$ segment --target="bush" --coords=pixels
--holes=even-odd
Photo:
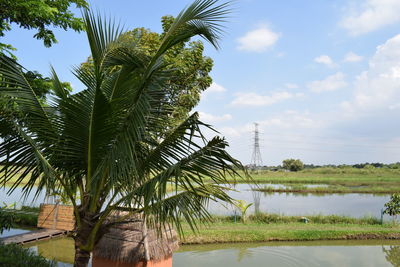
[[[302,161],[298,159],[287,159],[283,161],[283,168],[292,171],[299,171],[303,169],[304,169],[304,165]]]
[[[7,245],[0,243],[0,265],[6,267],[23,267],[27,266],[32,267],[45,267],[56,266],[55,262],[49,261],[44,258],[44,257],[37,255],[33,252],[31,250],[27,249],[15,244],[9,244]]]
[[[0,234],[2,234],[4,230],[6,230],[10,229],[14,221],[14,217],[13,214],[8,213],[3,211],[3,208],[0,208]]]
[[[27,214],[15,213],[14,216],[14,224],[18,225],[27,226],[37,226],[38,216],[39,215]]]

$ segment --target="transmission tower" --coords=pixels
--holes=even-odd
[[[262,164],[261,152],[260,151],[259,136],[258,123],[254,123],[255,127],[254,134],[254,141],[252,157],[251,162],[251,168],[257,170],[261,168]]]

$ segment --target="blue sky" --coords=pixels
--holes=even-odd
[[[214,125],[230,143],[230,150],[233,155],[247,164],[251,160],[253,122],[259,123],[261,134],[261,150],[263,163],[267,165],[278,165],[286,158],[300,158],[306,163],[315,164],[373,162],[391,162],[400,161],[400,18],[400,0],[302,0],[286,0],[282,1],[266,0],[237,0],[234,5],[234,13],[227,24],[226,33],[221,43],[221,49],[217,51],[207,44],[205,54],[214,59],[214,68],[212,72],[214,83],[202,96],[201,102],[196,109],[204,120]],[[62,79],[71,82],[76,91],[83,89],[70,72],[71,67],[86,60],[89,50],[84,33],[56,30],[56,36],[60,43],[46,49],[41,42],[32,38],[34,33],[14,27],[1,41],[13,44],[18,50],[16,54],[22,64],[29,69],[48,74],[51,63]],[[97,0],[90,3],[98,10],[121,20],[126,29],[144,27],[160,32],[160,17],[167,14],[174,15],[192,1],[182,0],[167,1],[163,0],[133,1],[122,0]]]

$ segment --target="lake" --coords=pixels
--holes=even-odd
[[[255,203],[249,208],[249,213],[254,213],[257,208],[260,212],[277,213],[287,215],[313,215],[318,214],[329,215],[333,214],[350,216],[355,217],[372,216],[380,218],[381,210],[386,202],[390,199],[390,195],[356,194],[315,194],[293,193],[266,193],[252,190],[256,185],[240,184],[230,186],[237,191],[230,191],[230,195],[235,199],[244,200],[248,203]],[[44,202],[45,198],[44,192],[40,193],[38,197],[34,200],[34,191],[25,198],[21,197],[23,188],[19,187],[10,195],[7,194],[8,188],[0,188],[0,198],[4,203],[10,205],[17,202],[17,207],[22,205],[37,206]],[[231,206],[225,206],[215,202],[211,202],[209,206],[210,213],[217,215],[233,215],[236,209]],[[269,184],[265,186],[283,187],[285,185]],[[386,215],[384,219],[390,219]]]
[[[364,240],[362,241],[322,241],[288,242],[247,243],[227,244],[195,245],[182,246],[173,256],[173,266],[176,267],[214,267],[227,266],[231,267],[242,266],[250,267],[269,266],[285,267],[296,266],[306,266],[310,267],[317,266],[347,266],[351,267],[356,266],[400,266],[400,241],[394,240]],[[26,245],[33,250],[50,259],[54,259],[59,262],[57,266],[72,266],[74,251],[73,240],[69,238],[59,238]]]

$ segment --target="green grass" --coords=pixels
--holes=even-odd
[[[328,194],[339,193],[343,194],[350,193],[380,194],[391,194],[400,192],[400,185],[397,184],[393,185],[369,184],[364,184],[362,183],[354,185],[354,182],[352,185],[334,184],[329,184],[328,186],[308,187],[302,184],[287,184],[283,187],[275,188],[271,186],[264,186],[260,185],[258,191],[267,192],[278,192],[282,193],[286,192],[299,193],[324,194]]]
[[[247,224],[227,222],[218,222],[206,227],[202,227],[197,233],[193,233],[188,226],[184,226],[184,237],[180,239],[182,244],[196,244],[219,243],[246,242],[284,241],[324,240],[363,239],[399,239],[400,235],[399,231],[400,227],[387,224],[382,225],[372,224],[361,225],[359,224],[331,224],[279,223],[269,224],[253,222],[248,222]]]
[[[250,173],[254,181],[266,183],[289,183],[312,184],[319,184],[317,183],[328,184],[357,185],[380,184],[400,185],[400,169],[394,169],[379,168],[371,169],[343,168],[331,168],[325,167],[323,168],[307,169],[297,172],[273,171],[263,171],[256,173]]]
[[[181,244],[197,244],[220,243],[245,242],[284,241],[323,240],[371,239],[400,239],[400,225],[388,223],[381,224],[380,220],[374,217],[354,218],[345,216],[331,215],[326,216],[322,215],[307,216],[308,223],[302,222],[302,216],[286,216],[275,214],[260,214],[249,216],[246,224],[241,223],[238,217],[235,222],[233,216],[217,216],[213,217],[213,223],[200,227],[198,233],[193,233],[188,225],[184,224],[184,235],[181,239]]]

